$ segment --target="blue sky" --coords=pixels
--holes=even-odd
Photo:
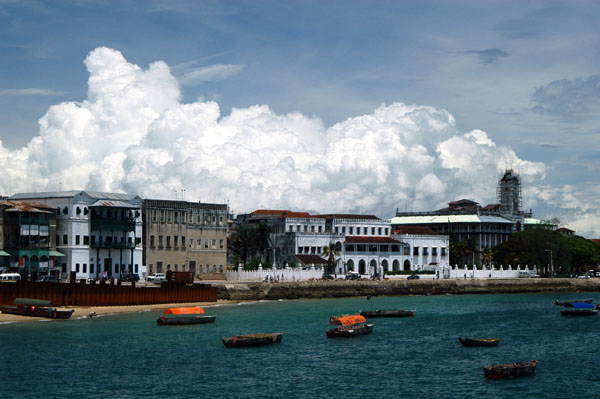
[[[525,194],[525,207],[533,202],[541,216],[577,220],[575,208],[597,215],[597,177],[600,164],[600,46],[600,3],[592,1],[287,1],[0,1],[0,138],[6,151],[17,151],[41,133],[38,121],[53,105],[88,100],[88,79],[90,74],[83,62],[91,51],[102,46],[121,52],[128,62],[145,69],[158,60],[165,61],[180,87],[180,104],[211,101],[219,104],[221,118],[229,116],[233,108],[243,109],[264,103],[276,116],[295,112],[321,121],[325,129],[360,115],[368,115],[383,104],[405,103],[445,110],[453,116],[457,133],[463,134],[475,129],[483,130],[496,145],[512,148],[519,159],[545,164],[544,185],[562,188],[555,198],[566,198],[574,192],[578,200],[565,211],[555,199],[551,204],[538,202],[543,190],[534,190]],[[493,203],[494,192],[479,199]],[[600,230],[575,224],[592,234]],[[448,196],[462,194],[447,191]]]

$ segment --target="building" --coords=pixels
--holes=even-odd
[[[55,261],[64,255],[56,251],[56,212],[54,208],[40,203],[20,201],[0,200],[0,272],[19,272],[23,278],[36,279],[40,276],[50,274],[60,277],[60,267],[55,267]]]
[[[143,273],[142,260],[142,220],[141,213],[142,199],[138,196],[134,195],[85,191],[65,191],[61,192],[26,193],[12,195],[10,200],[33,201],[41,203],[54,210],[56,219],[56,232],[55,236],[56,250],[65,256],[60,258],[60,274],[62,279],[66,279],[72,271],[78,279],[121,278],[130,273]]]
[[[405,244],[404,249],[401,270],[432,270],[440,268],[444,270],[450,266],[449,259],[450,248],[448,235],[439,234],[427,227],[417,226],[398,226],[392,232],[392,238]]]
[[[215,204],[195,202],[164,200],[144,199],[142,208],[143,220],[143,262],[147,267],[148,273],[175,271],[185,271],[192,272],[199,278],[222,278],[227,259],[228,206],[224,204]]]
[[[342,274],[349,270],[354,270],[364,274],[374,274],[392,270],[392,266],[396,260],[395,256],[399,255],[401,243],[390,239],[391,228],[390,221],[381,219],[373,215],[341,214],[321,214],[313,215],[306,212],[296,212],[288,210],[257,210],[252,213],[238,216],[237,224],[256,224],[263,223],[270,227],[270,247],[267,253],[267,262],[274,263],[276,267],[282,267],[302,256],[310,255],[324,258],[323,247],[328,246],[335,246],[339,251],[335,272]]]
[[[424,212],[398,212],[391,222],[394,229],[404,226],[417,226],[426,227],[437,233],[452,236],[456,241],[470,240],[474,241],[476,246],[476,252],[472,254],[474,263],[481,263],[481,252],[505,242],[511,234],[535,225],[545,225],[532,218],[531,212],[527,213],[522,210],[521,185],[519,176],[512,170],[508,168],[499,179],[497,189],[497,204],[490,204],[484,207],[473,201],[466,199],[450,202],[448,207],[434,211]]]

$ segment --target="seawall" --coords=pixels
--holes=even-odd
[[[242,301],[251,300],[266,300],[316,298],[335,298],[374,295],[436,295],[451,294],[455,295],[472,294],[528,293],[547,292],[585,292],[600,291],[600,279],[534,278],[532,279],[463,279],[441,280],[398,280],[370,281],[320,280],[297,282],[267,283],[234,283],[224,282],[211,284],[218,288],[217,295],[218,299]]]

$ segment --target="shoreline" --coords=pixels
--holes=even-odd
[[[274,283],[213,281],[209,283],[218,289],[218,302],[202,302],[94,307],[73,306],[57,307],[62,310],[75,309],[70,320],[86,317],[93,311],[98,316],[159,310],[171,307],[200,306],[205,307],[268,300],[318,299],[327,298],[345,298],[372,295],[408,296],[413,295],[457,295],[554,292],[559,293],[600,291],[600,278],[584,280],[561,278],[530,278],[528,279],[492,279],[412,280],[400,279],[376,281],[364,280],[351,281],[343,280],[320,280]],[[33,322],[50,319],[45,318],[4,314],[0,313],[0,324],[20,322]]]

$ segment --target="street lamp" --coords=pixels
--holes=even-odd
[[[550,269],[551,277],[555,276],[554,275],[553,266],[552,254],[552,250],[548,249],[545,249],[545,252],[550,252]]]

